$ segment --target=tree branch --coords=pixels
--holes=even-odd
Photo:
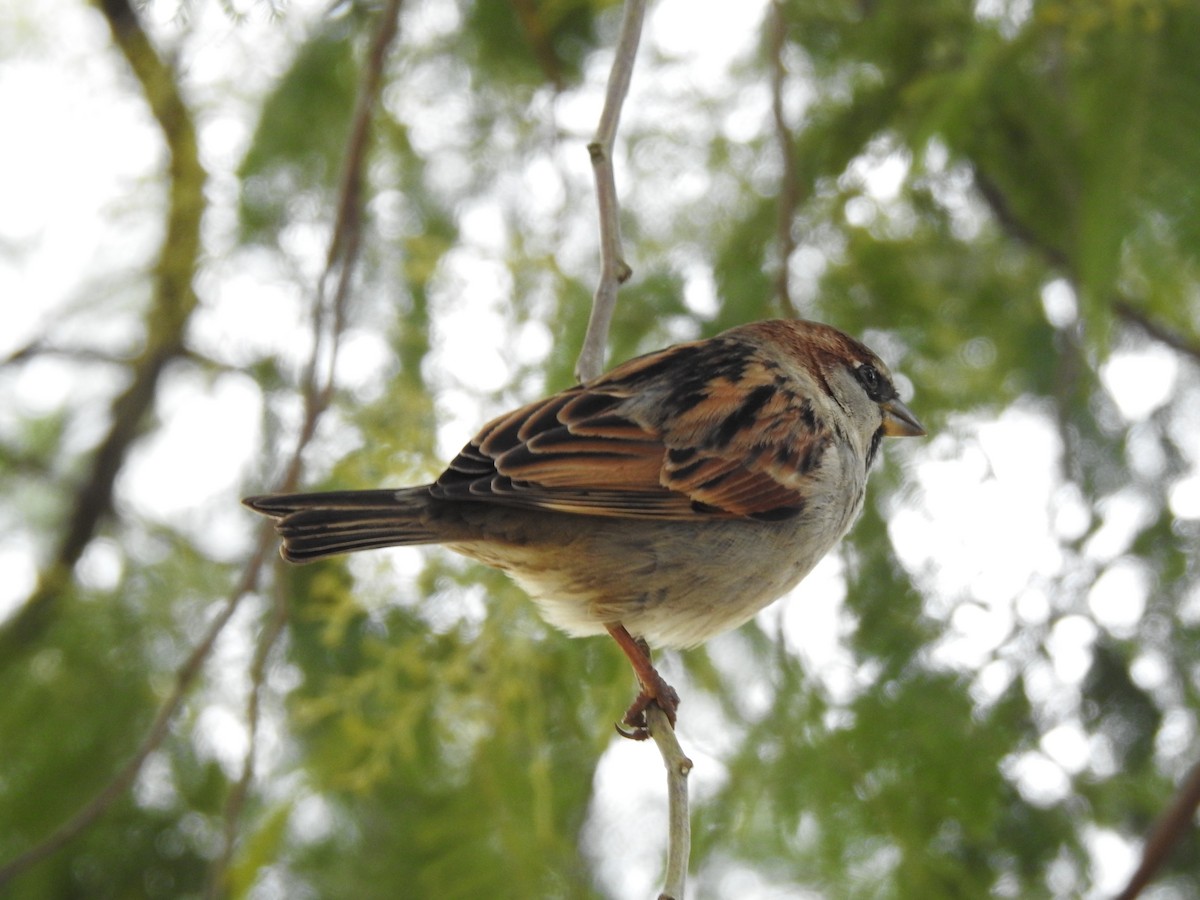
[[[273,531],[265,526],[260,531],[254,551],[232,593],[197,645],[176,673],[174,689],[161,707],[140,746],[131,758],[89,802],[39,844],[0,867],[0,888],[32,866],[56,852],[88,828],[133,784],[146,760],[158,747],[167,735],[170,723],[202,668],[216,640],[244,598],[255,586],[268,550],[274,541]]]
[[[799,316],[799,311],[790,293],[789,278],[789,262],[796,248],[792,227],[799,201],[799,175],[797,170],[793,135],[785,116],[783,95],[787,72],[783,58],[786,41],[786,19],[782,0],[772,0],[768,35],[771,70],[772,118],[782,166],[776,223],[778,266],[774,281],[774,292],[781,314],[788,316]]]
[[[361,241],[361,189],[371,114],[376,107],[385,55],[396,33],[400,0],[389,1],[368,57],[345,154],[337,208],[326,259],[326,267],[318,283],[314,305],[312,351],[302,380],[305,414],[296,443],[275,490],[283,493],[296,490],[303,467],[303,456],[333,393],[333,376],[351,280]],[[217,639],[245,597],[256,588],[269,549],[275,542],[275,530],[265,520],[260,527],[253,553],[244,568],[240,580],[202,638],[176,673],[174,689],[161,707],[140,746],[127,763],[88,803],[42,842],[0,867],[0,888],[43,859],[52,855],[92,825],[135,781],[147,759],[164,741],[172,720],[203,667]],[[232,851],[232,838],[253,774],[253,759],[260,693],[267,657],[283,625],[284,611],[277,602],[260,640],[252,668],[252,689],[246,711],[252,737],[241,778],[227,800],[225,816],[226,842],[224,853],[215,863],[208,890],[219,889]],[[124,17],[136,17],[123,0],[101,0],[104,11],[114,10],[113,32],[125,34],[132,28]],[[332,302],[328,302],[328,287],[336,279]],[[328,343],[327,366],[320,365]],[[186,315],[178,324],[181,340]]]
[[[202,638],[176,673],[174,689],[160,708],[141,745],[124,767],[73,816],[37,845],[0,867],[0,888],[32,866],[56,852],[92,825],[135,781],[145,762],[166,737],[170,723],[199,674],[217,639],[245,597],[256,588],[263,564],[276,539],[275,531],[268,521],[261,524],[252,555],[243,570],[241,578]],[[284,469],[285,473],[275,488],[278,493],[296,490],[302,468],[303,454],[316,430],[316,426],[332,392],[328,385],[318,387],[315,383],[305,388],[305,416],[294,449]],[[314,338],[309,370],[315,370],[320,341]],[[336,331],[330,338],[335,350],[339,335]]]
[[[122,366],[128,364],[128,359],[109,353],[85,347],[71,348],[48,345],[40,339],[36,339],[23,347],[19,348],[0,361],[0,368],[25,364],[30,361],[42,357],[58,357],[82,363],[90,363],[114,366]]]
[[[1200,803],[1200,763],[1191,769],[1179,788],[1172,804],[1156,823],[1143,849],[1142,860],[1123,891],[1117,896],[1116,900],[1134,900],[1152,880],[1184,833],[1190,830]]]
[[[981,198],[985,201],[997,222],[1006,233],[1040,253],[1049,264],[1066,272],[1073,282],[1077,282],[1071,259],[1066,252],[1041,237],[1016,213],[1003,190],[979,166],[974,166],[972,170],[975,185]]]
[[[351,281],[361,249],[364,175],[369,148],[370,128],[378,106],[388,52],[396,38],[402,0],[389,0],[380,16],[363,69],[342,161],[337,207],[326,256],[326,265],[317,286],[313,323],[314,334],[312,354],[303,377],[306,414],[297,448],[286,470],[280,491],[294,490],[302,470],[302,447],[312,439],[320,416],[332,398],[339,340],[344,328]],[[286,622],[287,605],[278,589],[271,617],[263,629],[251,668],[251,688],[247,702],[246,723],[250,735],[240,778],[232,788],[225,804],[222,852],[211,865],[205,895],[213,900],[226,895],[228,870],[233,859],[239,822],[253,781],[261,690],[268,656]],[[326,368],[321,374],[322,342],[325,335],[330,346]],[[330,284],[336,280],[329,303]]]
[[[626,0],[613,64],[610,71],[605,102],[594,139],[588,146],[596,184],[600,236],[601,270],[587,330],[576,366],[575,375],[582,382],[597,377],[603,370],[608,333],[619,287],[633,273],[623,257],[619,226],[619,209],[612,162],[612,153],[622,106],[630,85],[646,7],[646,0]]]
[[[1200,345],[1169,329],[1152,319],[1127,300],[1121,299],[1114,302],[1114,310],[1118,318],[1136,326],[1149,336],[1171,348],[1189,357],[1195,362],[1200,362]]]
[[[63,538],[51,562],[40,574],[34,592],[0,634],[0,659],[9,664],[37,640],[52,618],[64,591],[73,578],[72,569],[93,537],[100,522],[111,512],[114,485],[130,447],[140,434],[141,423],[154,402],[160,378],[168,363],[184,352],[184,332],[197,301],[193,286],[201,248],[201,220],[205,208],[204,187],[207,175],[200,160],[194,123],[171,68],[155,50],[128,0],[97,0],[97,6],[108,22],[113,39],[139,83],[147,103],[162,132],[169,156],[169,192],[165,235],[155,268],[153,295],[146,316],[145,346],[133,363],[130,384],[112,403],[109,430],[92,456],[87,476],[75,493]]]
[[[241,774],[226,800],[223,818],[223,840],[221,853],[212,861],[205,890],[205,897],[214,900],[229,895],[228,870],[233,858],[240,819],[254,778],[259,731],[261,697],[270,654],[286,623],[288,607],[281,581],[276,581],[271,615],[260,636],[250,670],[251,684],[247,700],[246,721],[249,736]]]
[[[690,852],[690,828],[688,778],[694,763],[684,754],[666,714],[654,702],[645,709],[651,736],[660,751],[667,774],[669,833],[664,888],[658,900],[683,900]]]

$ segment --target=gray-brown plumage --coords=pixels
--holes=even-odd
[[[380,546],[438,543],[507,572],[533,596],[547,621],[575,635],[625,631],[656,646],[692,646],[740,624],[799,582],[845,533],[861,509],[867,476],[883,436],[921,436],[923,427],[898,398],[887,367],[868,348],[831,327],[801,320],[771,320],[734,328],[712,339],[682,344],[628,361],[599,378],[501,416],[486,425],[433,484],[397,489],[251,497],[246,505],[276,519],[285,558],[295,563]]]

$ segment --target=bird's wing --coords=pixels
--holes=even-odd
[[[629,361],[592,383],[572,388],[493,420],[461,451],[431,489],[439,497],[611,517],[693,520],[697,517],[779,519],[800,513],[810,493],[812,478],[832,444],[832,434],[795,378],[786,376],[781,366],[745,341],[715,339],[675,347]]]

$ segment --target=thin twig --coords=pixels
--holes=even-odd
[[[331,271],[338,259],[353,261],[354,257],[344,246],[348,238],[360,233],[363,179],[369,143],[370,128],[379,100],[387,56],[398,32],[399,16],[402,0],[390,0],[382,11],[365,61],[343,158],[338,197],[338,204],[333,233],[327,252],[327,272]]]
[[[216,641],[246,596],[257,587],[260,573],[269,549],[277,538],[269,522],[262,522],[253,552],[232,592],[200,641],[177,671],[173,690],[162,705],[139,748],[125,765],[74,815],[38,844],[0,867],[0,888],[35,864],[55,853],[94,823],[133,784],[146,761],[167,736],[170,723],[200,672]],[[283,477],[276,487],[278,493],[296,489],[302,467],[303,454],[315,431],[323,407],[315,394],[306,398],[306,415]]]
[[[177,671],[173,690],[162,705],[139,748],[125,765],[73,816],[37,845],[0,867],[0,888],[32,866],[56,852],[88,828],[133,784],[145,762],[166,737],[170,723],[200,672],[217,639],[246,596],[257,587],[260,573],[269,549],[275,541],[275,532],[267,521],[260,526],[255,546],[238,582],[200,641]],[[303,454],[314,433],[324,407],[315,393],[306,397],[306,415],[283,477],[276,488],[279,493],[296,489],[302,468]]]
[[[303,380],[307,413],[300,440],[306,444],[313,435],[319,416],[332,399],[340,335],[344,330],[350,287],[361,247],[364,174],[369,147],[370,127],[378,106],[387,54],[397,35],[401,0],[389,0],[380,17],[363,69],[342,163],[337,209],[326,254],[326,265],[316,289],[313,349]],[[224,840],[222,852],[210,867],[206,896],[214,900],[225,895],[228,869],[233,857],[239,821],[253,780],[261,689],[268,656],[286,621],[286,600],[277,588],[272,615],[261,635],[251,670],[251,688],[247,706],[247,726],[250,736],[239,780],[231,789],[224,811]],[[300,454],[293,455],[283,480],[292,488],[299,479],[302,466]],[[327,336],[330,347],[324,371],[319,373],[323,338]],[[331,300],[329,287],[336,277]]]
[[[665,714],[657,705],[652,703],[645,709],[651,736],[658,748],[667,772],[669,830],[666,868],[663,890],[658,900],[683,900],[690,853],[690,824],[688,790],[688,777],[693,765],[692,761],[685,755]]]
[[[1006,233],[1040,253],[1049,264],[1063,270],[1073,283],[1078,283],[1070,256],[1063,249],[1052,244],[1049,239],[1038,233],[1015,211],[1004,190],[979,167],[974,167],[973,174],[975,187],[991,211],[997,222]]]
[[[314,399],[322,409],[330,401],[337,348],[332,346],[324,367],[324,389],[318,389],[318,372],[324,355],[320,343],[325,336],[341,334],[344,323],[350,283],[361,247],[362,197],[371,122],[378,103],[387,54],[397,34],[401,0],[389,0],[387,7],[383,10],[365,62],[342,161],[334,222],[326,254],[325,268],[317,284],[317,299],[314,305],[314,347],[303,381],[306,398]],[[330,304],[330,284],[335,284]],[[328,326],[324,325],[326,318],[332,319]]]
[[[16,350],[0,361],[0,368],[22,364],[41,357],[56,357],[82,363],[92,363],[113,366],[127,365],[131,362],[130,358],[87,347],[60,347],[46,344],[39,338]]]
[[[1138,327],[1149,336],[1182,354],[1189,356],[1194,362],[1200,362],[1200,344],[1185,337],[1155,321],[1127,300],[1121,299],[1114,302],[1114,311],[1119,318]]]
[[[288,608],[286,594],[282,589],[283,581],[276,581],[271,617],[260,635],[250,670],[251,685],[247,700],[246,721],[248,740],[240,778],[231,790],[225,804],[222,852],[211,863],[205,895],[210,900],[216,900],[228,894],[228,870],[233,858],[239,822],[255,773],[255,761],[258,745],[262,688],[265,682],[268,658],[286,624]]]
[[[633,273],[623,257],[619,226],[619,209],[612,160],[612,154],[622,106],[630,85],[646,7],[646,0],[626,0],[612,68],[609,75],[605,102],[594,139],[588,146],[596,184],[600,237],[601,269],[587,330],[576,366],[575,375],[581,383],[594,378],[603,372],[608,333],[619,287]]]
[[[772,116],[782,167],[777,205],[776,234],[778,265],[774,281],[774,293],[781,313],[786,316],[798,316],[799,311],[790,293],[789,278],[789,262],[797,246],[792,228],[800,198],[799,191],[799,178],[795,158],[794,136],[785,116],[783,96],[787,73],[783,57],[786,44],[786,20],[783,0],[773,0],[770,15],[769,34],[769,52],[771,67]]]
[[[167,735],[170,723],[199,673],[217,638],[244,598],[255,586],[269,548],[273,541],[273,532],[264,526],[260,531],[254,552],[243,570],[242,577],[200,641],[176,673],[174,689],[161,707],[139,748],[121,770],[81,809],[40,843],[0,867],[0,888],[32,866],[56,852],[88,828],[133,784],[146,760],[158,747]]]
[[[1200,803],[1200,764],[1196,764],[1190,771],[1179,788],[1171,805],[1156,823],[1143,849],[1142,860],[1123,891],[1117,896],[1116,900],[1134,900],[1152,880],[1184,833],[1190,830]]]

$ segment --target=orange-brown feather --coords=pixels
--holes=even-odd
[[[803,507],[806,483],[831,440],[826,424],[813,415],[812,405],[755,341],[730,337],[724,340],[681,345],[627,362],[591,384],[572,388],[491,421],[455,459],[433,488],[436,496],[595,515],[664,519],[755,517],[774,518],[793,514]],[[667,396],[667,415],[651,421],[636,399],[654,393]],[[705,375],[702,382],[689,377],[693,372]]]

